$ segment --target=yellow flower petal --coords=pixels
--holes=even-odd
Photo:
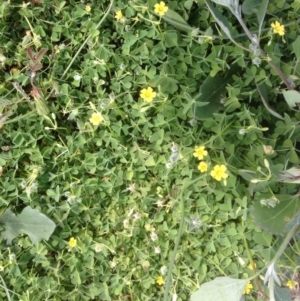
[[[163,285],[164,283],[163,277],[161,276],[159,276],[156,281],[157,284],[159,285]]]
[[[274,23],[275,22],[271,23],[271,26],[273,30],[273,32],[278,34],[282,36],[285,34],[285,30],[284,25],[281,25],[278,21],[274,21],[276,22]]]
[[[293,280],[289,280],[286,285],[288,288],[292,289],[296,288],[296,287],[298,283],[297,282]]]
[[[198,166],[198,170],[201,172],[206,172],[208,168],[208,164],[205,162],[200,162]]]
[[[154,9],[155,13],[160,14],[158,15],[163,16],[168,10],[168,8],[162,0],[158,5],[158,3],[154,5]]]
[[[157,93],[153,91],[152,87],[150,87],[142,89],[140,93],[140,97],[146,101],[147,102],[152,102],[154,98],[155,98]]]
[[[228,178],[228,174],[226,172],[227,169],[225,165],[221,164],[223,165],[215,165],[213,170],[211,172],[211,176],[218,181],[221,181],[223,178],[224,180]]]
[[[249,282],[246,286],[244,290],[243,294],[248,294],[246,295],[250,294],[251,290],[253,287],[253,285]]]
[[[69,241],[69,246],[72,248],[76,246],[77,244],[77,240],[73,237],[71,237]]]
[[[98,113],[93,113],[90,119],[89,120],[92,124],[96,126],[103,122],[104,120],[104,119],[101,114],[102,113],[96,112]]]
[[[208,152],[205,150],[205,146],[199,146],[197,147],[196,147],[194,152],[193,155],[200,160],[202,160],[206,155],[207,157]]]
[[[118,11],[117,11],[115,15],[115,19],[119,21],[119,20],[123,18],[123,15],[121,10],[120,10]]]

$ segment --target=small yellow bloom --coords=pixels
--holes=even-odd
[[[103,122],[104,120],[104,119],[101,114],[102,113],[96,112],[98,113],[93,113],[90,119],[89,120],[92,124],[96,126]]]
[[[285,30],[284,25],[281,25],[278,21],[274,21],[276,22],[274,23],[275,22],[271,23],[271,27],[273,28],[273,32],[276,33],[277,33],[282,36],[285,34]]]
[[[298,283],[297,282],[293,280],[289,280],[286,285],[287,287],[291,289],[295,289]]]
[[[155,13],[160,14],[158,15],[162,16],[167,12],[168,8],[162,0],[159,4],[157,4],[159,3],[155,4],[154,8],[156,9],[154,9]]]
[[[69,241],[69,246],[72,248],[76,246],[77,244],[77,240],[73,237],[71,237]]]
[[[252,271],[255,270],[256,266],[256,264],[254,263],[252,264],[251,262],[248,266],[248,268],[252,270]]]
[[[213,170],[211,172],[211,176],[218,181],[221,181],[223,179],[227,179],[228,175],[226,172],[226,166],[222,164],[223,165],[215,165]]]
[[[203,173],[204,172],[206,172],[208,168],[208,164],[207,163],[202,161],[203,162],[200,162],[198,166],[198,170]]]
[[[157,284],[161,286],[162,285],[164,284],[164,281],[162,276],[159,276],[156,281]]]
[[[117,11],[115,15],[115,19],[117,19],[117,21],[118,21],[123,18],[123,15],[120,9],[119,11]]]
[[[206,155],[207,157],[208,152],[205,150],[205,146],[200,146],[195,148],[195,152],[193,153],[194,157],[199,158],[197,159],[202,160]]]
[[[250,294],[250,292],[253,287],[251,283],[249,282],[246,286],[244,290],[243,294],[248,294],[246,295]]]
[[[155,93],[151,87],[146,88],[148,89],[142,89],[140,93],[140,97],[144,99],[147,102],[152,102],[153,100],[156,96],[156,91]]]
[[[4,271],[4,268],[1,264],[0,267],[0,272]]]
[[[86,5],[85,8],[86,12],[89,13],[91,12],[91,6],[90,5]]]

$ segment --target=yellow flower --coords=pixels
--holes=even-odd
[[[96,126],[103,122],[104,120],[104,119],[101,114],[102,113],[96,112],[98,113],[93,113],[90,119],[89,120],[92,124]]]
[[[86,5],[85,8],[86,12],[89,13],[91,12],[91,6],[90,5]]]
[[[296,287],[297,283],[297,282],[293,280],[289,280],[286,285],[288,288],[293,289]]]
[[[147,102],[152,102],[153,100],[156,96],[156,91],[155,93],[151,87],[146,88],[148,89],[142,89],[140,93],[140,97],[144,99]]]
[[[154,9],[155,13],[160,14],[158,15],[162,16],[167,12],[168,8],[162,0],[159,4],[157,4],[159,3],[155,4],[154,8],[156,9]]]
[[[73,237],[71,237],[69,241],[69,246],[72,248],[76,246],[77,244],[77,240]]]
[[[162,285],[164,284],[164,281],[162,276],[159,276],[156,281],[157,284],[161,286]]]
[[[223,179],[227,179],[228,175],[226,172],[226,166],[224,165],[215,165],[214,169],[211,172],[211,176],[218,181],[221,181]]]
[[[195,153],[194,151],[193,155],[200,160],[202,160],[206,155],[207,157],[208,152],[205,150],[205,146],[200,146],[195,148]]]
[[[252,264],[251,262],[248,266],[249,269],[254,270],[255,270],[256,266],[256,264],[254,263]]]
[[[244,290],[243,294],[248,294],[246,295],[250,294],[250,292],[253,287],[251,283],[249,282],[246,286]]]
[[[118,21],[123,18],[123,15],[120,9],[119,11],[117,11],[115,15],[115,19],[119,20]]]
[[[274,21],[276,22],[274,23],[275,22],[271,23],[271,27],[273,28],[273,32],[276,33],[277,33],[282,36],[285,34],[285,30],[284,25],[281,25],[278,21]]]
[[[208,164],[207,163],[202,161],[203,162],[200,162],[198,166],[198,170],[203,173],[204,172],[206,172],[208,168]]]

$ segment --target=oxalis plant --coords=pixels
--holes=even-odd
[[[243,279],[236,279],[229,277],[218,277],[211,281],[200,285],[199,289],[191,296],[191,301],[213,301],[217,300],[228,301],[238,301],[245,298],[244,295],[249,293],[253,286],[251,282],[255,283],[260,298],[273,301],[286,300],[298,300],[298,296],[292,296],[289,289],[281,287],[282,283],[277,273],[277,265],[280,258],[298,231],[300,220],[299,192],[292,194],[275,194],[272,190],[275,183],[300,184],[300,169],[296,166],[287,169],[281,164],[270,164],[269,159],[263,159],[263,166],[258,166],[256,170],[239,169],[240,176],[250,182],[249,190],[251,194],[257,200],[251,210],[251,217],[261,228],[270,233],[284,237],[280,245],[276,244],[277,251],[265,267],[257,271],[249,250],[246,239],[245,244],[251,262],[249,266],[253,271],[253,276]],[[269,5],[269,1],[244,1],[243,6],[239,4],[239,0],[212,0],[216,4],[226,7],[234,15],[250,42],[248,47],[236,41],[231,31],[230,25],[226,17],[210,1],[206,0],[205,4],[216,22],[225,34],[233,43],[252,57],[252,64],[259,66],[265,62],[269,64],[287,88],[280,91],[291,110],[299,112],[300,102],[300,93],[296,90],[294,81],[297,77],[287,77],[260,45],[265,16]],[[195,117],[199,119],[206,119],[218,111],[218,107],[209,99],[212,95],[218,99],[222,96],[221,89],[215,89],[217,83],[221,84],[220,79],[213,76],[203,83],[197,96],[194,108]],[[171,256],[164,297],[164,301],[168,301],[173,267],[183,231],[185,206],[185,200],[183,192],[200,180],[196,179],[183,184],[180,196],[183,216],[173,252]],[[292,121],[287,114],[282,115],[271,108],[268,103],[267,89],[262,81],[261,83],[256,83],[257,90],[263,104],[268,112],[276,118],[291,123],[293,130],[289,137],[293,137],[294,131],[299,132],[299,121]],[[191,27],[179,16],[170,11],[162,18],[180,30],[189,31],[192,35],[197,36],[197,29]],[[243,13],[248,14],[255,13],[257,17],[257,29],[256,33],[251,33],[243,19]],[[272,24],[273,31],[281,36],[286,32],[284,26],[277,21]],[[300,37],[293,44],[294,53],[298,59],[300,55]],[[271,156],[274,152],[271,146],[264,146],[264,153]],[[201,172],[207,169],[206,163],[200,162],[198,168]],[[239,130],[241,135],[251,131],[253,126]],[[209,30],[200,39],[209,38]],[[173,294],[173,300],[177,300],[177,294]],[[225,77],[225,85],[228,83]],[[231,70],[236,71],[233,66]],[[229,72],[229,77],[233,74]],[[266,128],[261,131],[269,130]],[[260,283],[263,278],[263,284]]]
[[[285,18],[279,7],[287,8],[287,1],[243,1],[242,7],[236,2],[174,1],[139,0],[129,1],[46,1],[15,2],[7,1],[0,4],[0,23],[4,32],[0,37],[3,46],[0,50],[1,77],[0,124],[2,134],[0,164],[1,199],[4,212],[1,219],[3,242],[11,242],[12,246],[3,245],[0,263],[0,296],[9,300],[133,300],[138,301],[161,300],[235,300],[260,301],[270,299],[291,301],[297,297],[299,279],[297,275],[299,248],[297,240],[299,219],[299,162],[297,144],[299,133],[298,97],[300,42],[295,36],[297,21],[283,25]],[[297,19],[298,1],[294,1],[290,19]]]

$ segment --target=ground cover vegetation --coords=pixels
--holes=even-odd
[[[282,1],[192,0],[168,1],[121,1],[33,0],[28,2],[18,1],[3,1],[0,5],[0,173],[1,205],[0,292],[1,300],[165,300],[179,301],[299,300],[299,185],[300,99],[298,90],[300,78],[299,0]]]

